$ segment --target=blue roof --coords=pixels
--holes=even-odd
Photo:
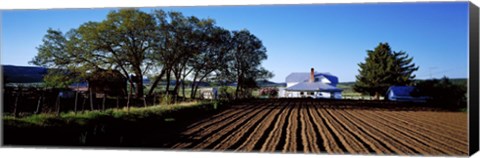
[[[310,73],[308,72],[295,72],[297,73],[292,73],[286,77],[286,82],[308,82],[310,77]],[[331,73],[321,73],[315,72],[314,75],[314,77],[320,77],[322,76],[326,78],[330,81],[332,85],[334,85],[338,84],[338,77],[335,76],[330,74]]]
[[[82,82],[76,82],[71,84],[71,85],[69,86],[73,88],[78,86],[79,87],[88,87],[88,82],[84,82],[86,81]]]
[[[429,97],[425,96],[411,96],[411,91],[412,93],[415,89],[415,87],[413,86],[390,86],[387,92],[388,99],[394,101],[401,101],[420,102],[426,102]]]
[[[286,88],[286,90],[291,91],[321,91],[334,92],[338,92],[343,90],[327,84],[319,82],[302,82],[290,87]]]
[[[410,93],[416,88],[412,86],[391,86],[388,91],[390,91],[396,96],[411,96]]]

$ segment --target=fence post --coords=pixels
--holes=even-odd
[[[105,103],[106,97],[106,93],[103,94],[102,107],[102,111],[105,111]]]
[[[43,95],[38,98],[38,99],[36,111],[33,113],[38,114],[40,109],[41,101],[43,97]]]
[[[79,85],[77,82],[77,88],[75,92],[75,96],[74,111],[75,116],[77,113],[77,109],[78,99],[78,95]]]
[[[129,94],[128,94],[127,99],[127,110],[128,112],[130,108],[129,104],[130,106],[130,99],[131,95]]]
[[[117,95],[116,102],[116,106],[118,110],[119,108],[119,95]]]
[[[86,102],[87,97],[86,99],[85,95],[81,95],[83,96],[82,109],[82,114],[85,110],[85,105],[87,101]]]
[[[59,116],[60,114],[60,108],[61,102],[60,104],[61,101],[60,92],[57,96],[56,105],[55,103],[56,107],[56,115]]]
[[[17,91],[16,96],[16,97],[14,105],[14,117],[18,117],[18,108],[17,110],[18,106],[18,99],[19,95]]]
[[[93,97],[91,89],[90,89],[89,94],[90,106],[92,112],[94,110],[93,103]]]
[[[146,95],[144,95],[143,98],[144,107],[146,108],[147,107],[146,100]]]
[[[156,103],[156,97],[157,97],[155,93],[153,96],[153,105],[157,104]]]

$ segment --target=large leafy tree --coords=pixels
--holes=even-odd
[[[237,98],[246,96],[248,91],[252,88],[256,87],[255,81],[259,79],[268,78],[273,76],[271,72],[268,71],[261,66],[261,62],[267,59],[266,49],[262,44],[261,40],[247,30],[242,30],[240,31],[234,31],[232,36],[231,47],[227,61],[227,66],[225,71],[224,69],[224,75],[226,75],[226,78],[231,80],[233,79],[237,82],[237,86],[235,92],[235,97]]]
[[[229,51],[228,47],[231,38],[230,31],[226,30],[215,25],[215,21],[211,19],[199,19],[193,16],[187,17],[178,12],[165,12],[157,9],[154,13],[157,23],[157,29],[159,41],[155,46],[154,52],[152,58],[161,68],[154,81],[148,94],[152,94],[159,81],[165,76],[167,84],[165,89],[170,89],[170,79],[175,78],[176,83],[173,89],[176,94],[181,84],[185,97],[185,81],[189,76],[192,81],[190,98],[195,98],[196,90],[198,87],[198,83],[214,73],[220,67],[225,65],[225,54]]]
[[[73,30],[66,34],[64,34],[58,30],[49,29],[43,39],[43,43],[38,47],[37,46],[38,54],[29,62],[32,64],[48,68],[48,73],[44,79],[46,87],[61,88],[66,88],[75,81],[79,81],[83,75],[82,74],[83,69],[81,69],[81,65],[76,64],[72,57],[72,54],[76,54],[72,44],[69,39],[72,37],[75,31]]]
[[[113,11],[108,14],[107,19],[99,23],[89,22],[82,25],[79,29],[79,37],[81,42],[88,46],[90,51],[85,54],[88,58],[86,61],[100,64],[103,69],[118,69],[128,80],[132,88],[135,87],[135,93],[136,97],[143,97],[143,77],[152,64],[147,58],[152,51],[152,43],[154,43],[155,38],[155,20],[151,15],[137,10],[127,9],[117,11]]]
[[[143,84],[142,79],[144,75],[153,63],[147,58],[152,51],[152,43],[154,43],[155,31],[156,24],[152,15],[133,9],[124,9],[117,11],[111,11],[107,16],[106,20],[99,22],[88,22],[83,24],[77,29],[72,30],[64,36],[60,31],[49,30],[45,36],[43,44],[38,48],[39,52],[36,57],[32,60],[33,64],[40,65],[52,68],[57,68],[57,70],[69,70],[69,72],[79,72],[84,74],[88,72],[92,72],[98,69],[112,69],[119,70],[135,89],[135,93],[137,97],[143,97]],[[62,78],[56,77],[50,77],[57,80]]]
[[[152,51],[152,47],[151,43],[155,43],[155,27],[156,27],[154,18],[149,14],[136,10],[121,10],[118,12],[111,12],[108,16],[107,20],[103,22],[103,29],[106,33],[105,36],[111,38],[106,40],[106,47],[110,54],[110,55],[114,56],[113,60],[120,60],[118,65],[124,73],[133,73],[135,76],[128,79],[135,83],[135,93],[137,97],[143,97],[143,77],[152,64],[147,57]]]
[[[165,12],[161,10],[157,10],[150,14],[134,9],[124,9],[116,11],[111,11],[105,20],[98,22],[87,22],[65,34],[55,30],[49,30],[45,36],[44,42],[39,48],[39,52],[32,62],[34,64],[65,71],[65,72],[56,72],[57,76],[46,77],[54,83],[64,79],[67,86],[75,77],[88,78],[88,72],[95,72],[101,70],[118,70],[126,78],[130,85],[130,95],[134,91],[137,97],[143,97],[143,76],[151,76],[155,79],[147,94],[152,94],[156,86],[164,77],[167,81],[167,91],[170,87],[170,79],[176,79],[174,90],[177,95],[181,84],[185,87],[185,80],[192,79],[192,92],[191,97],[195,98],[196,90],[200,81],[213,79],[231,82],[238,82],[237,94],[251,88],[255,87],[255,80],[272,77],[272,73],[261,67],[261,62],[267,58],[265,48],[259,39],[246,30],[231,32],[215,25],[215,21],[211,19],[199,19],[193,16],[185,16],[178,12]]]
[[[154,88],[155,88],[164,75],[166,75],[167,83],[166,89],[170,90],[170,79],[174,76],[176,82],[174,89],[175,93],[178,91],[180,83],[184,81],[185,79],[191,72],[188,67],[188,62],[201,51],[199,49],[199,44],[201,41],[197,26],[200,22],[204,21],[192,16],[188,17],[183,16],[180,12],[165,12],[161,10],[156,10],[154,14],[157,24],[156,31],[158,40],[154,45],[154,52],[151,56],[151,59],[156,62],[158,66],[162,67],[160,73],[156,77],[150,89],[149,94],[153,93]]]
[[[375,99],[379,99],[380,95],[385,94],[389,86],[396,85],[410,85],[415,77],[416,76],[412,73],[419,69],[413,62],[412,64],[413,58],[408,56],[405,52],[396,52],[392,51],[388,43],[381,43],[373,50],[367,50],[367,57],[363,63],[359,63],[359,74],[356,76],[357,80],[354,86],[354,90],[358,92],[365,93],[374,96]]]
[[[200,53],[193,57],[189,63],[190,66],[193,71],[191,98],[195,98],[198,89],[199,83],[203,81],[208,77],[212,75],[216,71],[220,70],[221,67],[226,67],[227,54],[230,49],[231,35],[230,31],[224,29],[219,27],[214,26],[212,22],[207,21],[202,23],[200,27],[202,31],[200,38],[203,40],[199,43]]]

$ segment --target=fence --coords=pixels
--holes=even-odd
[[[372,98],[374,98],[373,96],[363,95],[342,95],[342,99],[360,100],[375,100]],[[380,100],[384,100],[384,97],[382,96],[379,97]]]
[[[14,116],[35,114],[44,113],[56,113],[72,111],[78,112],[88,110],[104,110],[114,108],[123,108],[128,106],[133,107],[139,107],[162,103],[162,94],[157,94],[135,99],[135,98],[108,96],[101,94],[91,94],[87,91],[78,92],[64,89],[47,89],[37,88],[5,87],[2,92],[3,98],[3,109],[4,113],[14,115]]]

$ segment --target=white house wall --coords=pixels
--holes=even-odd
[[[328,92],[314,92],[313,96],[312,94],[311,96],[311,92],[303,92],[303,94],[302,96],[300,91],[284,91],[280,93],[279,92],[279,97],[286,98],[301,98],[305,97],[322,98],[332,98],[332,93]],[[341,92],[334,92],[333,94],[333,98],[337,99],[341,99],[342,97]]]
[[[280,98],[282,98],[286,97],[286,93],[285,95],[286,91],[285,88],[281,87],[282,88],[278,88],[278,97]]]

